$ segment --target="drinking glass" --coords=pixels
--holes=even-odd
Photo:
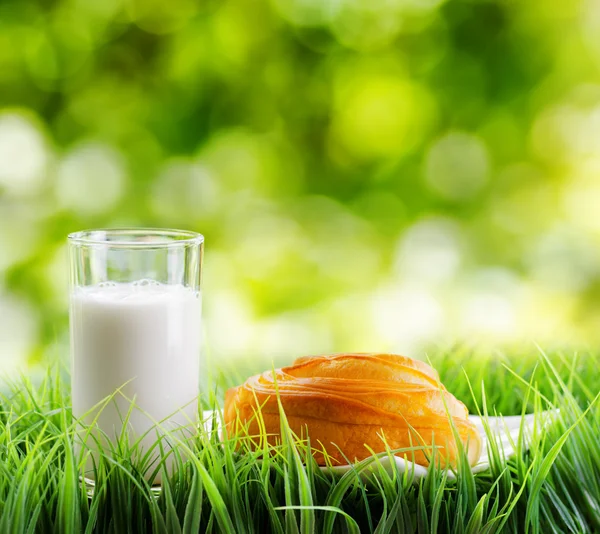
[[[160,455],[157,442],[161,440],[171,447],[171,438],[193,435],[198,425],[198,402],[200,374],[201,332],[201,295],[200,290],[204,237],[199,234],[182,230],[121,228],[83,231],[68,235],[70,258],[70,314],[72,403],[73,415],[84,426],[76,442],[76,452],[85,447],[91,451],[86,466],[86,477],[93,479],[99,448],[110,449],[118,440],[126,438],[141,457],[151,450],[146,459],[155,464]]]

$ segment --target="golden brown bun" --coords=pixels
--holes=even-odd
[[[324,449],[334,464],[356,461],[369,457],[372,451],[381,452],[386,450],[382,435],[390,449],[424,446],[425,450],[397,454],[422,465],[428,465],[432,444],[436,445],[436,456],[441,466],[456,464],[457,448],[449,419],[449,415],[467,451],[470,464],[474,465],[480,456],[481,440],[475,426],[469,421],[467,408],[443,387],[436,371],[423,362],[392,354],[336,354],[324,356],[298,358],[292,366],[264,373],[249,378],[243,385],[228,390],[226,394],[224,416],[227,431],[235,433],[246,427],[250,436],[261,435],[259,422],[254,413],[260,409],[269,443],[274,444],[279,440],[280,420],[276,388],[292,431],[298,436],[305,436],[308,429],[311,445],[315,450],[314,456],[319,464],[325,465]]]

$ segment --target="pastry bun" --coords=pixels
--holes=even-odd
[[[434,445],[436,462],[441,466],[455,465],[458,453],[455,431],[467,452],[469,463],[474,466],[480,456],[481,440],[474,424],[469,421],[467,408],[444,388],[436,371],[424,362],[393,354],[343,354],[298,358],[293,365],[251,377],[243,385],[227,390],[224,417],[226,432],[247,432],[249,436],[260,436],[262,424],[271,445],[280,440],[280,413],[277,399],[278,395],[292,431],[299,437],[308,434],[315,458],[320,465],[326,464],[325,455],[333,465],[361,460],[386,449],[419,448],[395,453],[421,465],[429,465]],[[258,411],[262,420],[259,425]]]

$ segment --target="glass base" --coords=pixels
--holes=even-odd
[[[87,477],[79,477],[81,483],[85,484],[86,492],[89,499],[93,498],[95,491],[95,481]],[[160,484],[153,484],[150,489],[151,494],[154,498],[158,498],[162,492],[162,488]]]

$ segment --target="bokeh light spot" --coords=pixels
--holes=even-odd
[[[559,224],[540,236],[533,242],[525,259],[533,279],[542,284],[551,291],[564,292],[574,292],[584,290],[600,273],[600,250],[590,239],[587,235],[563,224]]]
[[[209,143],[202,148],[198,156],[198,160],[201,165],[205,166],[225,192],[239,191],[241,189],[252,189],[256,191],[269,190],[272,183],[283,179],[293,184],[295,177],[293,173],[283,176],[279,176],[280,164],[277,154],[267,138],[241,129],[232,129],[213,136]]]
[[[3,371],[20,367],[25,368],[28,354],[37,343],[38,329],[38,322],[32,307],[25,301],[13,295],[4,292],[0,289],[0,330],[0,367]]]
[[[582,29],[582,35],[588,48],[592,53],[598,65],[600,65],[600,39],[598,39],[598,35],[600,35],[600,3],[596,0],[584,0],[579,11],[580,21]]]
[[[465,279],[459,306],[460,325],[456,325],[466,338],[476,336],[478,341],[489,339],[497,341],[510,338],[519,330],[518,319],[518,308],[522,294],[522,284],[514,272],[502,267],[489,267],[475,270]]]
[[[265,319],[257,323],[255,327],[253,346],[257,348],[259,354],[272,358],[276,357],[285,358],[289,361],[301,354],[318,354],[326,353],[332,350],[333,344],[331,332],[324,321],[320,320],[313,310],[284,313],[272,318]]]
[[[5,269],[27,259],[30,255],[34,253],[39,243],[40,230],[39,223],[33,210],[27,210],[12,206],[7,206],[0,203],[0,275],[3,269]]]
[[[531,130],[531,136],[532,146],[536,154],[545,161],[554,162],[575,162],[582,157],[592,157],[598,153],[598,139],[600,135],[600,86],[588,84],[576,87],[568,97],[561,103],[543,110],[536,119]]]
[[[208,344],[216,354],[230,358],[239,357],[248,354],[249,347],[252,347],[253,326],[255,321],[250,305],[241,293],[227,289],[219,291],[213,291],[210,297],[204,300],[206,311],[204,315],[206,322],[206,329],[208,333]]]
[[[506,296],[492,291],[484,291],[467,296],[463,305],[463,327],[466,334],[472,336],[475,334],[481,336],[493,336],[497,340],[503,337],[507,338],[514,333],[516,325],[516,316],[513,303]]]
[[[383,339],[396,350],[409,353],[423,347],[427,342],[431,342],[443,333],[446,318],[444,310],[437,297],[428,290],[413,285],[385,287],[375,293],[372,303],[373,322]]]
[[[462,240],[458,225],[452,220],[440,218],[428,218],[414,224],[405,231],[399,241],[395,261],[395,268],[399,278],[439,283],[451,279],[457,272],[461,265],[463,250]]]
[[[298,26],[317,26],[326,24],[331,20],[336,4],[341,0],[332,0],[328,1],[318,0],[271,0],[280,14],[280,15],[292,23]]]
[[[181,159],[176,159],[167,162],[162,168],[156,181],[151,188],[151,204],[156,214],[168,220],[184,224],[190,221],[205,220],[213,216],[221,207],[219,201],[220,189],[218,184],[208,170],[199,164]]]
[[[73,211],[80,215],[96,215],[104,213],[113,208],[120,199],[125,187],[125,173],[124,166],[121,156],[113,149],[105,145],[94,143],[85,143],[75,148],[60,162],[55,190],[57,199],[62,207]]]
[[[488,180],[490,167],[487,149],[480,139],[464,132],[451,132],[435,141],[426,155],[425,174],[426,182],[434,192],[447,199],[458,201],[471,198],[482,189]]]
[[[580,159],[573,170],[573,178],[565,184],[563,196],[563,206],[568,217],[579,229],[596,233],[600,233],[600,156],[596,159]]]
[[[340,42],[349,47],[361,50],[371,50],[385,47],[399,34],[402,24],[401,3],[388,0],[342,0],[339,4],[333,23],[333,31]]]
[[[49,156],[44,138],[34,122],[22,115],[15,112],[0,113],[0,190],[13,194],[33,194],[39,191],[45,181]]]
[[[427,91],[400,77],[367,68],[361,72],[360,68],[349,77],[343,75],[338,83],[340,87],[336,96],[336,105],[330,131],[330,138],[334,149],[340,149],[354,159],[369,160],[385,157],[399,157],[414,147],[426,129],[431,113]]]

